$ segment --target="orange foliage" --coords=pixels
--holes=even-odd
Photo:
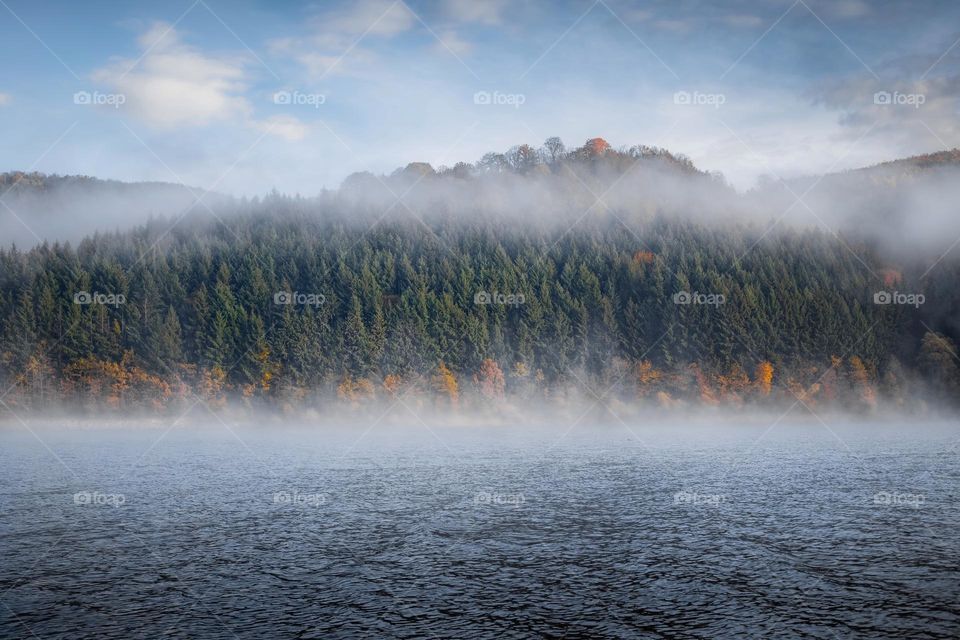
[[[594,138],[587,140],[583,149],[591,156],[595,156],[603,154],[611,148],[610,144],[602,138]]]
[[[742,399],[742,394],[750,387],[750,380],[748,375],[739,364],[734,363],[727,375],[719,375],[717,378],[717,385],[722,397],[731,399],[738,402]]]
[[[644,250],[639,250],[634,254],[633,259],[634,264],[649,264],[655,261],[655,254],[652,252]]]
[[[65,370],[64,391],[79,389],[86,391],[86,396],[96,404],[102,401],[111,409],[127,408],[139,405],[148,406],[156,410],[162,410],[173,396],[173,390],[170,384],[159,377],[148,373],[132,364],[132,353],[126,352],[120,362],[113,362],[89,358],[82,358],[70,364]]]
[[[771,392],[774,369],[772,364],[768,361],[761,361],[756,367],[754,375],[754,384],[757,391],[761,396],[768,396]]]
[[[652,388],[662,380],[663,376],[662,372],[654,368],[653,364],[648,360],[644,360],[636,364],[636,377],[639,395],[644,396],[648,394]]]
[[[396,396],[400,389],[403,383],[402,377],[395,374],[389,374],[384,379],[383,386],[389,395]]]

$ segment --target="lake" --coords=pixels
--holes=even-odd
[[[822,423],[811,421],[730,425],[579,424],[574,428],[446,428],[419,424],[349,429],[204,426],[172,429],[63,429],[35,426],[36,437],[16,423],[0,432],[0,553],[0,637],[53,638],[626,638],[800,637],[805,638],[944,638],[960,636],[960,478],[957,424]]]

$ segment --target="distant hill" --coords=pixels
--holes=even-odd
[[[900,255],[917,252],[936,256],[948,251],[960,235],[960,216],[956,210],[960,198],[960,148],[881,163],[873,166],[782,182],[772,182],[748,194],[746,199],[751,209],[794,224],[813,225],[880,245],[886,250]]]
[[[947,166],[952,167],[960,166],[960,149],[954,149],[920,155],[897,160],[890,161],[862,169],[862,171],[868,171],[883,168],[902,168],[907,169],[912,168],[927,169]]]
[[[4,245],[33,246],[42,241],[77,241],[94,232],[130,228],[143,223],[151,217],[176,217],[189,210],[203,191],[176,184],[160,182],[144,182],[128,183],[85,176],[65,176],[18,172],[0,173],[0,232]],[[230,200],[221,194],[208,193],[202,201],[211,206],[221,206]],[[203,212],[203,204],[194,207]]]

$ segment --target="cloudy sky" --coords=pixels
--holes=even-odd
[[[571,147],[598,135],[617,145],[652,144],[689,155],[700,168],[720,171],[738,188],[748,188],[762,175],[785,178],[870,164],[898,157],[960,146],[960,3],[953,1],[819,0],[627,1],[385,0],[333,1],[197,0],[101,2],[0,0],[0,47],[5,63],[0,79],[0,170],[33,170],[120,179],[173,181],[239,194],[262,193],[272,188],[311,195],[358,170],[385,172],[414,160],[440,165],[475,160],[485,152],[559,136]]]

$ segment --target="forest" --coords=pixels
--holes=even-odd
[[[931,272],[922,260],[892,256],[852,229],[839,235],[820,228],[766,227],[718,215],[716,220],[677,215],[665,201],[619,202],[584,212],[578,201],[555,211],[526,211],[527,197],[485,201],[451,198],[459,190],[526,180],[554,189],[560,183],[595,195],[634,170],[657,178],[664,171],[691,191],[728,192],[721,178],[698,171],[686,158],[646,146],[615,150],[598,138],[571,152],[555,137],[538,149],[524,146],[445,169],[415,162],[389,176],[354,174],[339,189],[308,198],[272,193],[263,198],[222,200],[214,207],[199,206],[181,218],[159,217],[125,231],[93,233],[77,244],[47,243],[23,250],[11,245],[0,251],[0,412],[38,413],[56,406],[89,413],[107,410],[169,413],[204,400],[210,407],[355,408],[397,397],[460,410],[511,402],[560,400],[571,395],[657,407],[805,405],[868,413],[890,409],[933,410],[956,402],[960,388],[955,323],[960,263],[947,257]],[[390,194],[386,211],[374,191]],[[44,176],[27,176],[43,186]]]

